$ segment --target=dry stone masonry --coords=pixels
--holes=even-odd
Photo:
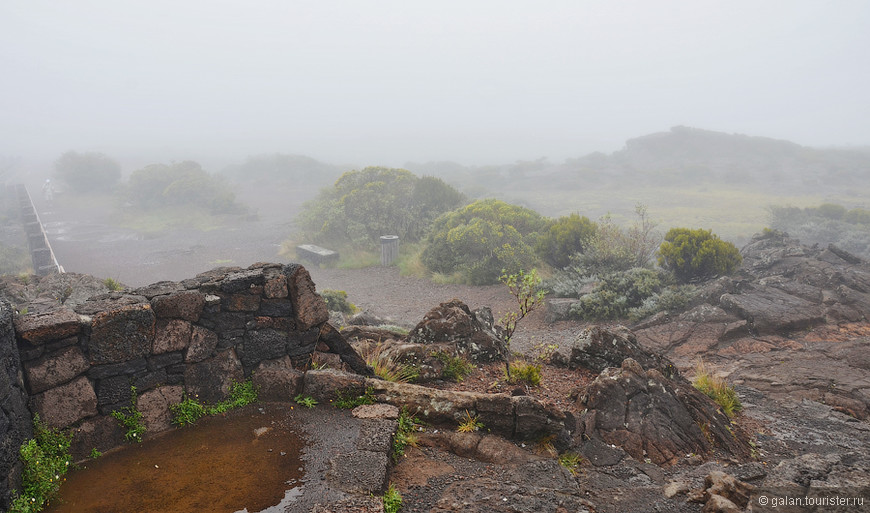
[[[74,452],[81,456],[94,447],[104,449],[120,443],[121,433],[110,413],[131,403],[131,386],[136,386],[139,404],[150,432],[169,428],[168,405],[182,401],[184,394],[212,403],[225,398],[233,381],[241,381],[254,375],[298,375],[297,383],[316,349],[337,353],[350,367],[365,371],[365,365],[327,325],[328,313],[306,269],[300,265],[256,264],[248,268],[219,268],[180,282],[161,282],[133,290],[97,295],[71,308],[61,305],[49,311],[17,317],[14,321],[15,335],[2,346],[10,360],[20,355],[25,393],[32,411],[51,427],[75,430]],[[22,437],[15,434],[8,443],[17,448]],[[2,399],[8,402],[17,400],[8,393]],[[266,390],[273,395],[280,395],[280,390]],[[10,371],[9,379],[18,375]]]

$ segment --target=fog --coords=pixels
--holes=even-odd
[[[870,67],[866,66],[870,37],[870,4],[864,1],[600,2],[583,1],[361,2],[94,1],[61,2],[7,0],[0,7],[0,155],[53,159],[66,150],[100,151],[128,163],[194,159],[210,167],[266,152],[298,153],[333,163],[400,165],[406,161],[451,160],[471,165],[547,157],[552,161],[620,148],[626,139],[678,125],[786,139],[812,146],[870,144]]]

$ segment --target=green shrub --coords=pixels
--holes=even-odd
[[[200,418],[206,415],[206,410],[205,406],[195,399],[185,395],[184,400],[180,403],[170,405],[170,410],[173,414],[173,418],[172,423],[178,426],[192,425]]]
[[[316,242],[342,246],[347,245],[359,248],[373,248],[382,235],[398,235],[402,241],[414,242],[423,239],[434,218],[465,203],[465,197],[453,187],[434,177],[418,177],[407,170],[379,167],[368,167],[360,171],[351,171],[342,175],[332,187],[321,190],[316,199],[304,204],[296,221],[301,231],[301,237]]]
[[[660,274],[654,270],[642,268],[634,268],[627,271],[610,273],[601,278],[598,284],[589,294],[583,295],[571,309],[571,316],[585,320],[592,321],[616,319],[627,317],[631,309],[639,307],[662,288],[663,283]]]
[[[683,282],[692,282],[729,274],[735,271],[742,262],[742,258],[737,248],[731,243],[720,240],[711,230],[679,228],[673,228],[666,233],[665,240],[659,248],[659,264],[664,268],[673,272],[677,279]]]
[[[444,215],[434,221],[428,240],[428,244],[421,255],[421,261],[430,271],[447,275],[458,273],[466,283],[477,285],[496,283],[505,270],[509,273],[534,267],[537,260],[534,250],[540,231],[546,228],[547,220],[530,209],[490,199],[477,201],[467,206]]]
[[[299,394],[293,399],[298,405],[309,408],[313,408],[319,403],[315,399],[310,396],[304,396],[303,394]]]
[[[567,452],[560,455],[558,459],[559,464],[567,469],[572,475],[576,475],[578,471],[579,467],[582,462],[582,457],[575,453]]]
[[[537,242],[535,249],[543,261],[558,269],[564,268],[570,264],[572,255],[583,252],[596,232],[597,226],[585,216],[581,217],[579,214],[573,213],[568,216],[564,216],[552,221]]]
[[[103,284],[111,291],[120,291],[124,288],[122,284],[116,280],[112,278],[107,278],[103,280]]]
[[[236,203],[234,194],[222,177],[208,173],[195,161],[184,161],[168,165],[162,164],[153,164],[132,172],[127,183],[127,200],[132,204],[144,210],[160,209],[167,206],[192,205],[206,209],[216,214],[225,213],[237,214],[246,211],[244,207]]]
[[[340,312],[346,314],[355,314],[359,309],[355,305],[347,300],[347,291],[326,289],[321,292],[320,295],[324,300],[329,311]]]
[[[659,292],[654,294],[643,301],[641,305],[630,309],[627,315],[631,321],[636,322],[662,311],[673,312],[678,312],[684,310],[690,303],[695,296],[697,289],[694,285],[684,285],[667,287]]]
[[[540,365],[532,364],[521,360],[510,362],[510,372],[508,376],[508,382],[514,384],[525,384],[532,387],[540,386],[542,378]]]
[[[22,495],[14,496],[9,513],[38,513],[56,495],[71,463],[71,456],[69,452],[72,436],[47,427],[42,424],[38,415],[34,415],[33,423],[34,431],[34,438],[28,440],[20,447],[19,458],[23,464],[22,473]]]

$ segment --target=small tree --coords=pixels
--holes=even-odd
[[[511,376],[510,355],[510,342],[519,322],[543,303],[546,291],[539,288],[542,282],[535,268],[528,273],[521,270],[514,274],[507,274],[504,270],[498,280],[507,286],[511,294],[517,302],[518,310],[507,312],[503,317],[501,321],[503,325],[503,338],[507,354],[505,363],[508,380]]]
[[[662,267],[673,272],[677,279],[684,282],[698,281],[732,273],[742,262],[742,258],[738,250],[732,243],[721,240],[709,230],[681,228],[673,228],[665,235],[665,241],[660,245],[658,261]]]

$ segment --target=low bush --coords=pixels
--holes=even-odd
[[[459,382],[473,372],[473,365],[461,357],[451,355],[442,351],[431,354],[445,365],[442,371],[442,377],[447,380]]]
[[[542,379],[541,366],[521,360],[516,360],[510,363],[510,371],[508,377],[508,382],[512,384],[525,384],[532,387],[539,386]]]
[[[579,300],[571,309],[571,316],[584,320],[592,321],[618,319],[627,317],[631,309],[641,307],[646,300],[660,291],[663,285],[663,280],[660,273],[651,269],[639,268],[633,268],[627,271],[611,273],[604,276],[590,293],[582,296]]]
[[[683,282],[690,282],[708,279],[718,276],[730,274],[736,270],[743,261],[738,249],[732,243],[721,240],[709,230],[680,228],[673,228],[665,235],[665,239],[659,249],[659,264],[665,269],[673,272],[677,279]]]

